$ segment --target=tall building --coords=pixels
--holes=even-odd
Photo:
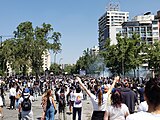
[[[49,71],[51,64],[51,56],[49,51],[47,49],[43,55],[42,54],[43,62],[43,67],[42,65],[44,72],[47,68]]]
[[[120,9],[119,4],[114,4],[110,3],[107,8],[107,10],[104,15],[101,16],[98,21],[99,29],[99,46],[100,50],[103,50],[104,48],[105,43],[108,37],[111,41],[111,44],[117,44],[116,35],[116,34],[120,32],[122,28],[122,23],[126,21],[128,21],[129,16],[129,12],[124,12],[120,11]]]
[[[99,51],[99,47],[97,46],[95,46],[91,48],[90,51],[91,55],[95,55],[94,56],[98,55]]]
[[[155,40],[159,40],[159,20],[155,19],[154,20],[154,15],[150,15],[152,14],[149,12],[148,12],[143,15],[135,16],[132,21],[128,21],[123,23],[122,26],[122,34],[123,36],[132,37],[132,36],[134,33],[139,34],[142,40],[143,41],[147,43],[147,44],[151,44],[154,43]]]

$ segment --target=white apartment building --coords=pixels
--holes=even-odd
[[[99,51],[99,47],[97,46],[95,46],[91,48],[90,51],[91,55],[96,55],[94,56],[98,55]]]
[[[150,15],[152,14],[150,13],[142,15],[138,16],[135,16],[132,21],[124,22],[122,25],[122,34],[123,36],[132,37],[132,36],[134,33],[139,34],[142,40],[143,42],[144,40],[147,44],[151,44],[154,43],[155,40],[159,40],[159,32],[160,28],[159,24],[159,20],[155,19],[154,20],[154,15]]]
[[[111,41],[111,44],[117,44],[116,35],[118,33],[122,30],[122,23],[126,21],[128,21],[129,17],[129,12],[124,12],[120,11],[119,5],[117,4],[109,4],[108,8],[107,9],[107,10],[104,15],[100,17],[98,21],[100,22],[98,22],[99,28],[99,44],[100,50],[103,50],[103,47],[108,37]]]
[[[51,64],[51,56],[49,51],[47,51],[49,50],[45,51],[44,55],[42,55],[43,61],[43,67],[42,65],[44,72],[46,69],[46,67],[49,71]]]

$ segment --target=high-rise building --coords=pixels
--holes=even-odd
[[[120,11],[120,9],[119,4],[114,4],[110,3],[107,8],[107,10],[104,15],[101,16],[98,21],[99,29],[99,46],[100,50],[103,50],[104,48],[105,43],[108,37],[111,41],[111,44],[117,44],[116,35],[116,34],[120,32],[122,28],[122,23],[126,21],[128,21],[129,16],[129,12],[124,12]]]
[[[42,56],[43,60],[43,67],[42,65],[44,72],[47,68],[49,71],[51,64],[51,56],[49,51],[47,49]]]
[[[122,34],[123,36],[132,37],[133,34],[135,33],[140,35],[142,41],[147,42],[145,43],[150,44],[154,43],[155,40],[159,40],[159,20],[155,19],[154,20],[154,15],[150,15],[152,14],[149,12],[148,12],[143,15],[135,16],[133,20],[131,21],[124,22],[122,25]]]
[[[95,56],[98,55],[99,51],[99,47],[97,46],[95,46],[90,49],[90,54]]]

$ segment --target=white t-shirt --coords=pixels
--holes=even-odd
[[[73,101],[75,100],[74,92],[72,91],[70,94],[70,100]]]
[[[3,106],[3,103],[1,95],[0,98],[0,106]]]
[[[138,112],[143,111],[145,112],[148,111],[148,105],[146,101],[142,102],[141,102],[138,107]]]
[[[160,120],[160,114],[156,114],[140,111],[142,112],[135,113],[128,116],[127,116],[126,120]]]
[[[77,108],[81,108],[82,107],[82,103],[83,95],[82,93],[74,93],[74,107]]]
[[[10,94],[8,95],[12,96],[16,96],[16,89],[12,87],[10,90]]]
[[[129,115],[129,111],[128,108],[125,104],[121,104],[121,107],[119,108],[114,107],[111,105],[112,106],[108,106],[108,115],[110,116],[110,120],[125,120],[125,116],[127,112]]]
[[[102,105],[100,106],[98,106],[98,99],[95,95],[91,93],[91,96],[90,96],[92,104],[93,104],[93,110],[96,111],[106,111],[106,107],[108,95],[107,93],[105,94],[103,94],[103,98]]]

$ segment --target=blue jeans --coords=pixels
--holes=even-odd
[[[54,111],[55,113],[54,106],[52,104],[46,111],[45,116],[46,120],[54,120]]]

